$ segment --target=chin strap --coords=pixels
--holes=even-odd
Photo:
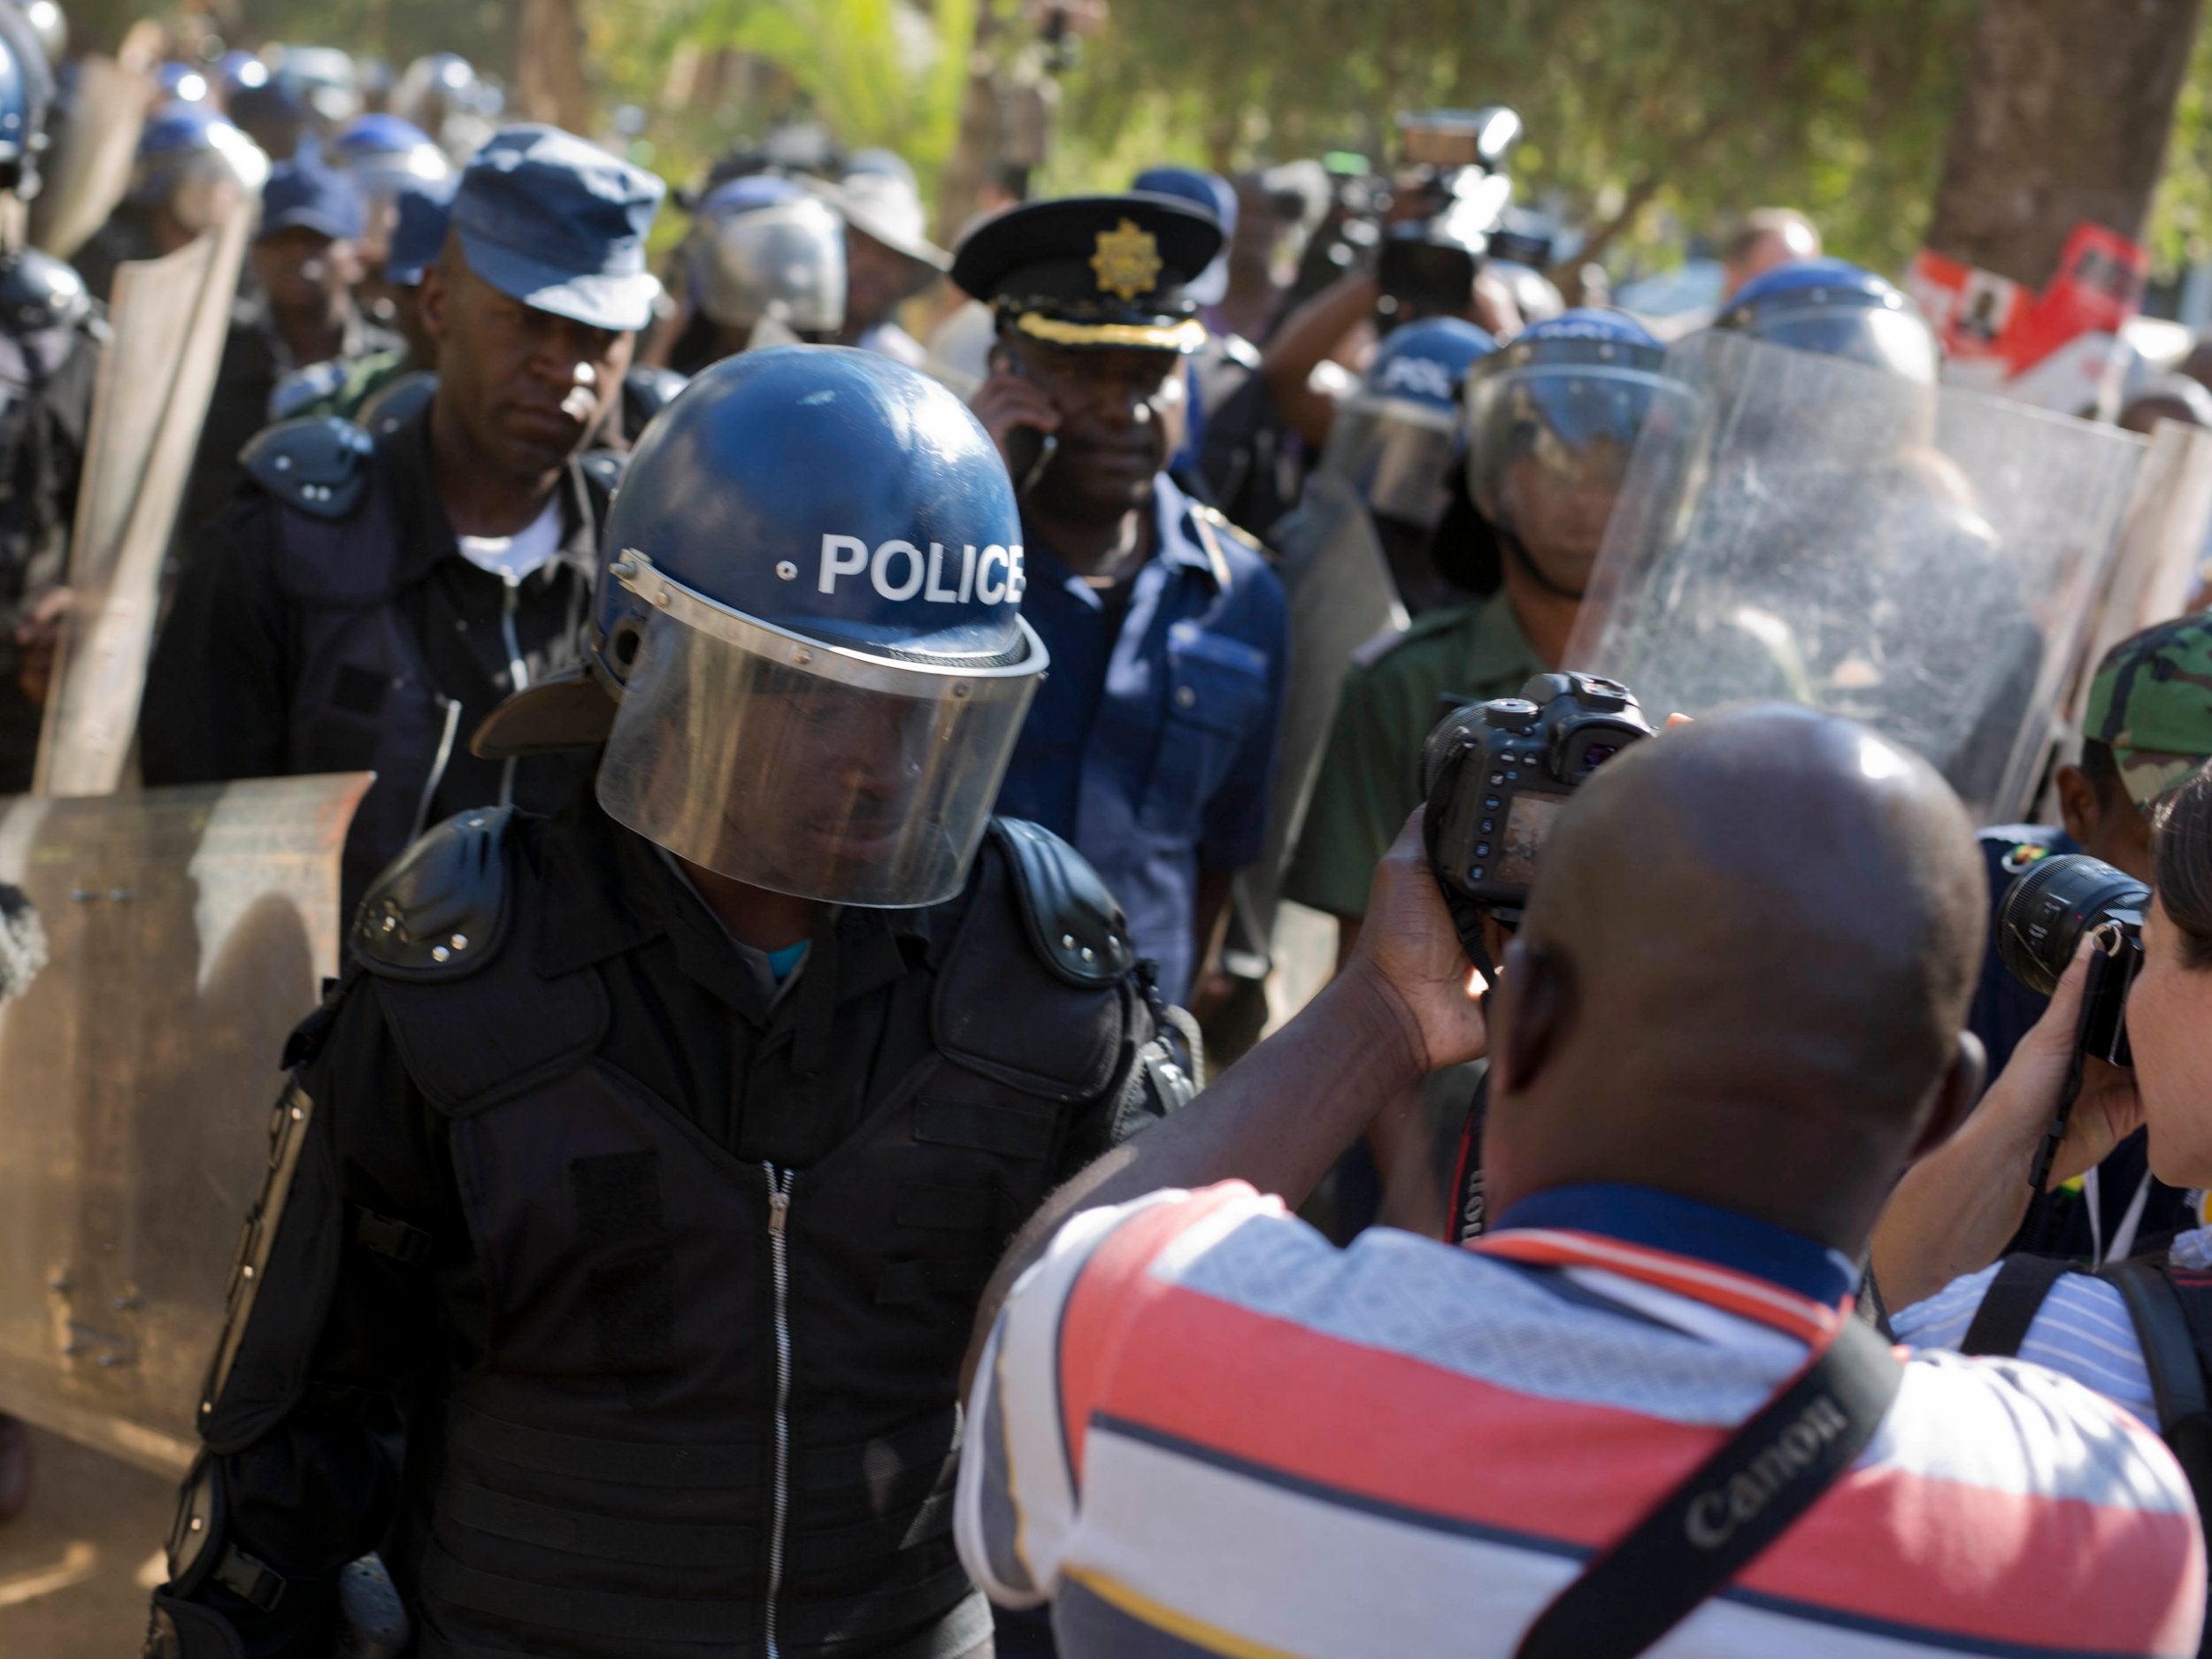
[[[1517,535],[1501,528],[1497,532],[1497,538],[1517,569],[1545,593],[1554,597],[1577,602],[1586,598],[1586,589],[1571,589],[1553,581],[1536,565]]]

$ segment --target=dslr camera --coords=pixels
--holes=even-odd
[[[1632,693],[1618,682],[1579,672],[1533,676],[1517,696],[1479,703],[1454,702],[1426,740],[1421,765],[1427,856],[1471,962],[1487,971],[1492,967],[1481,945],[1480,918],[1486,914],[1509,927],[1518,924],[1541,848],[1561,808],[1577,787],[1624,748],[1654,733]]]
[[[2080,1046],[2085,1056],[2124,1067],[2132,1064],[2124,1016],[2127,994],[2143,962],[2142,924],[2151,899],[2149,887],[2111,865],[2082,853],[2042,858],[2012,885],[2000,910],[1996,930],[1999,956],[2006,969],[2031,990],[2047,996],[2055,991],[2085,933],[2095,941],[2103,960],[2092,962],[2080,1023]]]

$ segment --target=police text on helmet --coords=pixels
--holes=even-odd
[[[1019,603],[1026,585],[1021,546],[963,544],[956,558],[945,544],[932,541],[925,549],[904,540],[888,540],[871,549],[862,538],[826,534],[822,538],[818,584],[820,593],[834,593],[841,578],[865,576],[879,595],[890,601],[904,601],[918,597],[929,603],[950,604]]]

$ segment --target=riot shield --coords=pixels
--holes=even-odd
[[[0,1002],[0,1409],[160,1473],[180,1474],[196,1449],[195,1408],[224,1317],[226,1288],[242,1223],[261,1184],[284,1036],[317,1003],[320,980],[337,964],[339,852],[368,774],[339,774],[188,787],[103,799],[0,799],[0,882],[22,888],[43,928],[47,960],[20,995]]]
[[[1640,435],[1569,652],[1568,663],[1624,680],[1650,710],[1697,714],[1740,699],[1780,696],[1862,719],[1932,762],[1985,823],[2016,815],[2033,787],[2048,728],[2115,557],[2116,535],[2146,448],[2137,436],[1955,388],[1922,388],[1862,365],[1725,334],[1704,334],[1672,349],[1667,370],[1698,394],[1694,418],[1647,424]]]
[[[1285,683],[1275,792],[1266,846],[1260,860],[1239,876],[1230,947],[1266,954],[1282,881],[1318,772],[1346,670],[1359,645],[1407,619],[1371,519],[1354,488],[1331,472],[1313,474],[1301,505],[1271,533],[1289,608],[1290,672]]]
[[[34,789],[40,795],[86,795],[112,793],[124,780],[159,602],[163,565],[222,355],[253,207],[250,202],[183,249],[155,261],[127,262],[117,269],[111,312],[112,334],[101,363],[70,550],[69,583],[75,594],[45,711]]]
[[[76,59],[74,83],[55,151],[45,160],[42,188],[30,205],[31,241],[42,250],[66,260],[97,230],[121,199],[129,183],[137,141],[155,90],[150,75],[120,61],[96,53]],[[126,57],[134,62],[145,54],[127,49]]]

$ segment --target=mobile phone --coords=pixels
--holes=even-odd
[[[1041,480],[1058,450],[1057,436],[1025,424],[1009,429],[1005,441],[1006,458],[1018,498],[1025,497]],[[1018,378],[1030,379],[1022,364],[1010,354],[1001,351],[994,354],[994,365]]]

